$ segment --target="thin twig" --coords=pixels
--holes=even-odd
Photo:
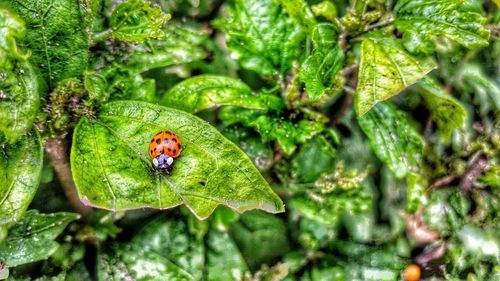
[[[428,196],[432,191],[440,187],[442,187],[448,185],[454,181],[456,178],[457,180],[457,176],[451,175],[439,179],[432,183],[426,191],[427,198]]]
[[[445,254],[448,244],[448,242],[444,242],[439,245],[439,246],[435,247],[428,251],[424,252],[420,254],[414,259],[416,263],[423,267],[427,266],[428,263],[432,261],[440,258]]]
[[[484,171],[486,171],[489,165],[489,159],[484,155],[479,155],[477,158],[469,168],[462,176],[461,180],[458,186],[459,189],[463,192],[470,192],[472,189],[474,183]]]
[[[65,137],[61,136],[47,139],[44,144],[46,153],[51,161],[54,169],[68,201],[72,208],[84,218],[88,216],[92,210],[92,209],[84,205],[80,200],[76,191],[76,188],[71,171],[67,148]]]
[[[380,28],[385,27],[392,24],[394,21],[394,19],[392,17],[387,20],[383,22],[379,22],[371,25],[366,26],[363,31],[366,32],[367,32]]]

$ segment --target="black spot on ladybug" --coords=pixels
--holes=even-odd
[[[178,149],[180,150],[182,148],[181,144],[178,144]]]
[[[153,150],[151,150],[150,153],[153,154]]]
[[[171,134],[171,132],[169,131],[164,131],[165,134]]]
[[[177,140],[174,138],[170,139],[175,143],[177,143]]]
[[[173,149],[173,153],[175,154],[177,152],[176,149]]]
[[[161,139],[159,137],[157,140],[156,138],[156,143],[159,144],[161,143]]]
[[[165,139],[164,142],[164,144],[169,144],[170,141],[167,139]]]
[[[154,139],[152,139],[151,142],[152,144],[154,141]]]

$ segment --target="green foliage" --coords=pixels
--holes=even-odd
[[[4,240],[7,228],[13,225],[22,218],[35,194],[39,185],[43,161],[43,153],[42,148],[38,134],[31,136],[22,137],[19,141],[13,144],[5,144],[0,146],[0,169],[2,172],[0,176],[0,241]]]
[[[230,105],[254,109],[267,109],[266,96],[256,96],[246,84],[234,78],[212,75],[203,75],[187,79],[171,88],[161,99],[161,105],[179,109],[191,113],[195,113],[209,108],[226,105]]]
[[[16,13],[25,21],[27,26],[26,35],[22,41],[23,46],[27,49],[31,50],[32,55],[31,60],[40,70],[39,74],[51,89],[56,83],[66,78],[75,77],[79,77],[87,67],[88,51],[87,36],[85,33],[79,6],[77,1],[56,0],[52,1],[30,0],[21,0],[19,1],[2,1],[0,6],[4,6]]]
[[[139,0],[129,0],[117,5],[112,12],[110,19],[111,36],[117,39],[124,41],[142,42],[147,39],[154,38],[158,38],[163,36],[162,27],[170,18],[170,16],[162,13],[159,7],[150,7],[150,3]]]
[[[0,0],[0,279],[19,280],[202,280],[229,281],[402,280],[404,268],[417,263],[425,280],[498,280],[500,275],[499,211],[500,99],[500,50],[498,1],[432,0],[369,1],[241,0],[222,1],[170,0]],[[180,136],[183,150],[168,173],[155,169],[148,149],[153,135],[166,129]]]
[[[431,58],[422,58],[411,55],[405,50],[400,41],[385,37],[368,37],[363,40],[361,46],[361,55],[356,92],[356,110],[359,115],[363,115],[371,109],[378,103],[388,99],[397,94],[402,90],[416,82],[436,67]]]
[[[458,0],[443,0],[439,1],[423,0],[414,1],[406,0],[399,0],[394,8],[396,15],[395,26],[401,31],[405,33],[403,38],[405,47],[411,52],[430,54],[435,48],[434,40],[436,36],[445,36],[455,41],[468,48],[475,48],[488,45],[489,32],[484,27],[486,20],[481,14],[481,9],[476,5],[468,1]]]
[[[76,128],[72,148],[71,159],[76,186],[83,201],[93,206],[115,210],[120,210],[145,207],[168,208],[184,203],[200,218],[207,218],[220,203],[241,212],[249,209],[260,208],[273,213],[283,211],[282,201],[276,196],[251,162],[240,150],[204,121],[187,113],[150,104],[129,101],[110,103],[102,107],[96,119],[82,118]],[[148,148],[151,138],[162,129],[174,132],[180,137],[183,147],[182,157],[177,160],[173,171],[168,177],[152,171]]]
[[[14,14],[4,9],[0,8],[0,114],[0,134],[3,134],[9,143],[15,143],[21,135],[31,128],[39,106],[39,84],[32,65],[26,60],[29,56],[29,52],[25,53],[18,48],[16,40],[24,38],[26,31],[24,22]]]
[[[286,16],[284,9],[277,3],[273,0],[252,0],[248,1],[240,0],[236,0],[232,6],[228,6],[226,10],[227,17],[219,18],[215,25],[227,34],[227,41],[226,43],[242,66],[265,76],[285,75],[292,66],[292,61],[300,56],[300,49],[306,36],[303,27],[294,23],[290,18]]]
[[[315,45],[315,48],[310,56],[304,62],[301,68],[300,77],[301,81],[305,83],[306,90],[313,100],[320,98],[323,94],[331,95],[335,93],[341,86],[342,77],[337,75],[343,66],[344,60],[344,54],[340,47],[336,46],[336,41],[337,33],[333,24],[318,24],[312,32],[312,39]]]
[[[26,214],[10,231],[9,236],[4,244],[0,244],[0,258],[8,267],[31,263],[46,258],[55,252],[59,246],[55,239],[66,227],[69,223],[79,218],[77,214],[63,212],[50,214],[41,214],[33,210],[29,210]]]

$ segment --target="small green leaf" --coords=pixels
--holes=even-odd
[[[63,212],[48,214],[41,214],[34,210],[30,210],[25,215],[20,222],[10,229],[9,238],[2,244],[0,244],[0,258],[7,266],[11,267],[41,260],[48,257],[58,249],[59,245],[55,239],[67,226],[71,222],[79,218],[78,214]]]
[[[380,160],[387,164],[390,170],[399,178],[406,176],[410,172],[419,172],[423,158],[424,141],[417,131],[411,126],[407,117],[404,113],[391,104],[387,103],[380,103],[364,116],[358,117],[358,122],[361,128],[370,140],[372,149]]]
[[[21,18],[26,22],[27,27],[27,32],[23,42],[26,48],[32,51],[31,61],[40,69],[40,72],[50,89],[54,87],[57,82],[67,78],[75,77],[79,78],[87,66],[88,52],[88,41],[84,28],[82,18],[78,1],[56,0],[51,1],[29,0],[20,0],[16,1],[2,1],[1,6],[5,6],[18,13]]]
[[[365,187],[359,186],[356,188],[344,191],[339,191],[322,195],[310,195],[294,196],[290,202],[290,208],[298,212],[305,217],[312,220],[329,227],[336,227],[340,221],[340,217],[343,212],[350,213],[361,213],[367,211],[371,206],[371,202],[372,198]]]
[[[30,53],[24,54],[19,50],[17,45],[16,40],[24,37],[26,33],[26,28],[24,22],[16,15],[7,10],[0,8],[0,57],[2,60],[0,67],[6,67],[6,61],[8,57],[15,59],[26,60]]]
[[[277,217],[258,211],[253,211],[241,215],[239,221],[232,226],[230,233],[248,264],[251,269],[257,269],[262,263],[269,264],[289,251],[290,247],[288,239],[285,225],[282,220]]]
[[[162,30],[163,25],[170,19],[170,15],[163,13],[159,7],[150,7],[151,3],[148,1],[134,0],[129,0],[116,6],[111,15],[109,24],[112,29],[112,36],[117,39],[124,41],[140,42],[152,38],[159,38],[165,35]]]
[[[304,119],[299,121],[297,125],[288,120],[284,120],[280,118],[270,117],[266,115],[262,115],[247,125],[254,127],[261,135],[263,141],[266,142],[276,140],[286,155],[291,155],[297,147],[297,144],[305,142],[313,137],[323,130],[323,124],[320,122],[312,121]]]
[[[207,250],[207,262],[206,266],[208,273],[207,280],[228,280],[229,274],[233,277],[238,276],[244,276],[244,274],[249,272],[247,264],[232,238],[226,233],[214,231],[210,231],[208,234],[206,252]]]
[[[195,113],[205,109],[225,105],[230,105],[254,109],[267,109],[266,96],[259,96],[253,93],[251,89],[246,84],[239,80],[234,78],[214,75],[200,75],[185,80],[179,83],[166,92],[161,99],[160,104],[170,107],[175,108],[191,113]]]
[[[425,191],[425,187],[421,175],[413,172],[409,172],[406,179],[407,185],[407,204],[406,208],[409,213],[415,213],[418,209],[426,200],[424,195]]]
[[[126,60],[123,62],[125,67],[138,72],[143,72],[152,69],[188,63],[201,60],[207,56],[207,52],[203,49],[201,45],[208,38],[209,33],[179,24],[170,24],[163,29],[165,36],[161,38],[147,41],[143,44],[135,45],[132,53],[126,56]]]
[[[123,101],[105,104],[95,119],[82,118],[75,129],[71,156],[72,170],[79,194],[85,203],[97,207],[115,210],[121,210],[148,207],[157,208],[170,208],[184,203],[199,219],[207,218],[220,203],[241,212],[251,209],[261,209],[274,213],[283,211],[283,204],[245,154],[206,122],[192,115],[173,109],[140,102]],[[183,146],[182,156],[175,161],[173,172],[168,176],[153,171],[148,149],[152,136],[162,130],[168,130],[176,133],[181,139]]]
[[[445,36],[455,41],[468,48],[475,48],[488,45],[489,32],[483,26],[486,22],[486,18],[482,17],[481,12],[476,5],[469,1],[465,0],[441,0],[437,1],[429,0],[399,0],[394,9],[396,13],[395,26],[404,33],[403,40],[406,48],[413,53],[429,53],[433,51],[435,46],[433,40],[435,36]]]
[[[334,166],[336,151],[324,136],[319,135],[302,145],[299,152],[294,157],[292,161],[293,166],[297,172],[297,180],[301,183],[308,183],[313,182],[322,175],[320,174],[332,172]]]
[[[463,128],[465,126],[465,122],[467,118],[467,112],[463,106],[455,99],[438,86],[436,82],[430,78],[424,78],[418,85],[419,92],[423,97],[437,124],[439,131],[440,140],[445,143],[450,143],[452,134],[455,129]]]
[[[39,107],[39,86],[37,77],[30,63],[26,61],[10,61],[11,65],[7,68],[0,67],[0,133],[3,133],[9,143],[14,143],[31,128],[35,117]]]
[[[310,7],[315,16],[321,16],[327,19],[327,20],[334,21],[337,16],[337,8],[334,3],[328,0],[325,0],[321,2]]]
[[[279,1],[289,15],[294,19],[301,25],[307,27],[311,30],[313,30],[317,24],[316,20],[306,1],[302,0],[279,0]]]
[[[43,151],[38,134],[36,132],[31,136],[22,137],[16,144],[10,144],[0,145],[0,227],[8,228],[20,220],[31,202],[38,188],[40,180],[43,163]]]
[[[336,88],[338,88],[341,83],[341,77],[336,77],[343,65],[345,57],[341,48],[336,44],[337,40],[337,32],[335,27],[331,24],[322,23],[322,24],[317,25],[313,31],[313,40],[315,44],[315,48],[313,52],[305,61],[301,67],[300,72],[300,80],[305,84],[307,92],[314,101],[326,94],[329,95],[333,94]]]
[[[399,41],[388,38],[369,37],[362,40],[360,68],[358,74],[358,81],[356,91],[356,98],[355,105],[358,115],[363,115],[379,102],[386,100],[397,94],[423,77],[437,66],[430,58],[420,58],[407,53]]]
[[[214,23],[217,27],[227,34],[227,45],[232,52],[234,57],[240,62],[243,67],[254,71],[264,76],[273,76],[287,73],[291,68],[293,60],[298,58],[302,51],[302,45],[305,38],[305,33],[303,27],[294,23],[284,12],[283,8],[275,0],[235,0],[233,6],[228,6],[226,10],[227,17],[220,18]]]

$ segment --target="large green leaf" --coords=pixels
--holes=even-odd
[[[423,158],[424,141],[417,131],[411,125],[406,114],[399,110],[393,105],[389,103],[381,103],[375,107],[369,112],[363,116],[358,117],[358,122],[361,128],[370,140],[372,149],[380,160],[387,164],[390,170],[399,178],[406,176],[410,172],[419,172]]]
[[[262,75],[267,76],[285,74],[291,67],[292,61],[298,57],[302,51],[301,45],[305,38],[304,28],[292,21],[284,12],[283,8],[275,0],[235,0],[233,6],[228,6],[226,10],[227,17],[221,18],[216,22],[216,26],[227,34],[227,44],[229,48],[234,54],[233,56],[246,68],[257,72]]]
[[[82,118],[75,129],[71,154],[72,170],[80,197],[87,204],[105,209],[119,210],[148,207],[157,208],[170,208],[184,203],[199,218],[207,218],[220,203],[241,212],[257,208],[274,213],[283,211],[284,207],[279,197],[275,194],[247,156],[232,143],[227,140],[214,128],[204,121],[190,114],[173,109],[140,102],[123,101],[110,103],[103,106],[95,119]],[[183,153],[175,162],[173,172],[168,176],[153,171],[149,155],[148,146],[152,136],[162,130],[167,130],[177,133],[183,144]]]
[[[0,230],[0,234],[7,228],[15,224],[22,217],[32,200],[38,188],[40,180],[43,163],[43,151],[38,134],[33,134],[35,135],[22,137],[16,144],[8,144],[0,146]],[[2,241],[2,235],[0,235],[0,241]]]
[[[423,97],[437,124],[439,131],[438,131],[441,141],[449,143],[453,132],[456,128],[464,128],[467,117],[467,112],[461,104],[437,85],[435,81],[430,78],[424,78],[418,85],[419,92]]]
[[[386,100],[397,94],[401,91],[419,80],[436,67],[435,63],[429,58],[423,58],[414,56],[406,52],[400,41],[388,38],[369,37],[362,40],[361,51],[361,58],[358,76],[355,105],[358,115],[363,115],[379,102]]]
[[[151,7],[151,3],[148,1],[134,0],[128,0],[117,5],[112,12],[109,23],[112,32],[111,35],[115,38],[124,41],[142,42],[147,39],[152,38],[159,38],[163,36],[162,26],[170,19],[170,15],[164,14],[159,7]]]
[[[0,245],[0,258],[6,265],[10,267],[33,262],[46,258],[55,252],[59,246],[55,239],[66,227],[69,223],[79,218],[77,214],[64,212],[48,214],[41,214],[34,210],[28,211],[20,222],[10,229],[9,235],[6,241]]]
[[[37,66],[50,88],[54,87],[57,82],[66,78],[79,77],[86,68],[88,55],[88,45],[87,36],[85,32],[81,15],[78,1],[58,0],[49,1],[39,0],[20,0],[16,1],[2,1],[1,6],[5,6],[18,13],[27,25],[27,33],[23,42],[32,52],[32,60]]]
[[[316,26],[313,32],[312,38],[315,44],[315,48],[311,55],[307,58],[301,67],[300,74],[300,80],[305,84],[307,92],[314,101],[325,94],[333,94],[335,88],[339,86],[341,79],[342,78],[336,77],[343,65],[345,56],[342,50],[337,44],[337,32],[335,28],[332,24],[327,24],[323,23]]]
[[[488,45],[489,32],[483,26],[486,22],[486,18],[482,17],[481,12],[477,5],[467,0],[399,0],[395,8],[396,16],[394,24],[400,30],[405,33],[403,39],[406,48],[412,52],[418,52],[429,53],[434,50],[434,44],[432,40],[434,36],[445,36],[459,43],[468,48],[475,48]]]
[[[224,105],[231,105],[248,108],[259,109],[266,109],[267,107],[264,96],[255,95],[247,85],[238,79],[228,77],[213,75],[201,75],[187,79],[176,85],[163,95],[160,104],[170,107],[175,108],[191,113],[195,113],[208,108]]]

